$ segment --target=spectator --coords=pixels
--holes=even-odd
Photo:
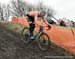
[[[74,26],[74,22],[72,21],[71,20],[72,26]]]
[[[60,22],[60,26],[66,26],[64,21],[62,19]]]
[[[54,21],[50,19],[49,21],[48,19],[49,24],[56,24],[56,22],[54,22]]]

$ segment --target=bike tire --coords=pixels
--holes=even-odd
[[[26,44],[30,42],[29,32],[29,28],[23,28],[21,33],[22,35],[22,39],[21,39],[25,44],[26,42]]]
[[[42,51],[48,51],[48,50],[50,47],[50,40],[49,36],[45,33],[41,33],[38,38],[37,41],[38,48]],[[42,47],[40,41],[41,39],[40,38],[41,36],[43,40],[42,34],[43,35],[44,35],[47,37],[46,41],[48,42],[48,46],[47,44],[46,48]]]

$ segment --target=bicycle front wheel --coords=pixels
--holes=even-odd
[[[21,35],[22,33],[22,39],[21,40],[25,43],[29,43],[30,41],[29,32],[29,28],[23,28]]]
[[[45,33],[41,33],[38,38],[38,43],[37,41],[38,46],[41,51],[47,51],[49,49],[50,45],[50,40],[49,36]]]

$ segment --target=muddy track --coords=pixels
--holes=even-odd
[[[0,26],[0,59],[48,59],[44,57],[49,56],[57,56],[55,55],[60,56],[65,55],[62,51],[57,48],[56,49],[53,47],[50,48],[49,51],[45,52],[40,51],[36,45],[35,43],[26,44],[25,45],[23,41],[21,41],[21,35],[6,28],[2,26]]]

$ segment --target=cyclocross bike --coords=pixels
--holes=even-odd
[[[47,26],[43,26],[39,25],[35,27],[39,27],[39,28],[38,32],[33,32],[34,36],[34,41],[37,42],[37,45],[41,51],[47,51],[49,49],[50,45],[50,38],[47,33],[44,32],[44,27],[49,27]],[[29,43],[33,40],[30,40],[30,34],[29,36],[30,32],[29,34],[29,28],[26,28],[26,27],[22,29],[22,41],[25,43]],[[49,30],[51,28],[46,29]]]

